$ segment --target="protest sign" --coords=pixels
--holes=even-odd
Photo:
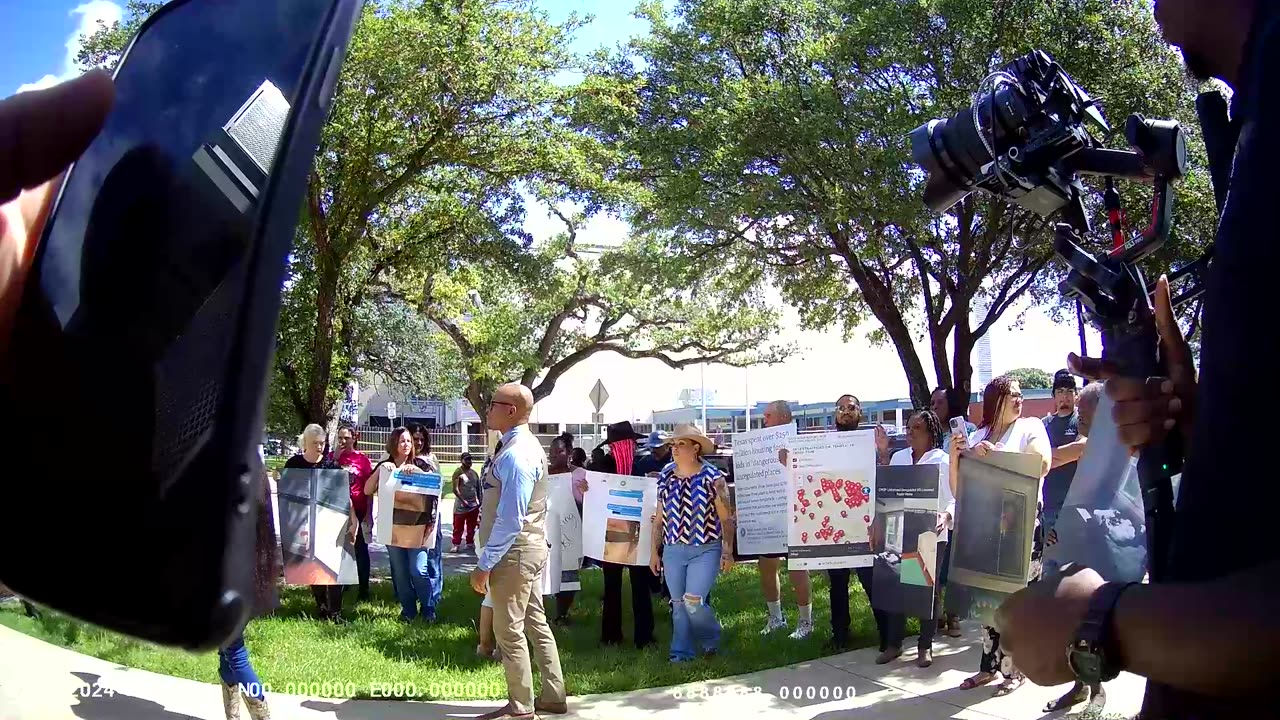
[[[601,561],[627,565],[649,565],[652,545],[652,524],[650,520],[656,512],[656,479],[587,472],[588,491],[584,496],[582,542],[585,555]]]
[[[411,465],[395,468],[389,463],[383,463],[377,467],[378,479],[377,504],[374,522],[376,542],[392,547],[415,548],[427,546],[427,538],[436,536],[437,528],[431,525],[431,514],[428,510],[429,505],[438,505],[438,489],[442,482],[438,473],[426,473]],[[437,489],[436,495],[430,492],[433,486]]]
[[[778,554],[787,552],[788,497],[789,471],[779,452],[786,449],[796,434],[795,424],[733,434],[734,498],[737,534],[736,551],[743,555]]]
[[[549,475],[548,506],[546,529],[550,553],[543,575],[543,595],[552,595],[562,590],[580,590],[579,572],[583,555],[582,548],[582,519],[572,493],[572,475],[567,473]]]
[[[946,464],[878,466],[875,483],[876,493],[871,546],[875,553],[872,604],[875,609],[928,620],[932,618],[938,573],[938,552],[937,515],[940,509],[939,490],[941,482],[948,482]]]
[[[358,579],[353,547],[350,540],[350,474],[345,470],[288,469],[283,470],[277,485],[281,548],[285,582],[291,585],[344,585],[357,583]]]
[[[793,569],[821,569],[870,566],[874,563],[869,540],[874,511],[876,462],[873,430],[797,435],[790,441],[789,462],[791,473],[788,496],[790,507],[788,529],[788,568]]]

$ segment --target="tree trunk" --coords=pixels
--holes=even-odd
[[[472,380],[468,383],[465,393],[467,399],[480,419],[480,425],[483,433],[487,433],[487,413],[489,404],[492,398],[493,389],[491,385]]]
[[[328,263],[322,260],[317,286],[316,311],[310,370],[306,389],[308,417],[305,422],[325,425],[329,419],[330,409],[326,400],[331,379],[334,342],[334,331],[337,296],[338,274],[336,268],[328,267]]]
[[[928,407],[931,390],[920,359],[916,352],[910,330],[895,309],[894,313],[882,317],[880,312],[875,313],[891,339],[899,356],[908,382],[910,397],[915,407]]]
[[[968,393],[972,392],[971,384],[973,371],[972,362],[972,352],[978,338],[973,335],[968,318],[967,312],[956,325],[954,330],[953,349],[953,387]]]

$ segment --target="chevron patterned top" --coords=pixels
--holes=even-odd
[[[723,474],[711,464],[704,464],[701,470],[691,478],[676,477],[675,464],[671,463],[661,473],[658,480],[658,501],[663,508],[664,530],[664,543],[670,545],[680,544],[693,545],[712,543],[721,540],[721,526],[715,506],[716,483]]]

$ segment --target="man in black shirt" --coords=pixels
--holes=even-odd
[[[849,647],[851,619],[849,607],[849,585],[851,573],[850,568],[834,568],[829,570],[832,638],[829,650],[842,651]],[[875,661],[879,664],[887,663],[902,655],[902,644],[905,633],[905,616],[880,610],[873,610],[879,638],[879,655]],[[854,395],[843,395],[838,399],[835,412],[835,423],[837,431],[855,431],[861,429],[864,416],[860,401]],[[869,602],[872,596],[873,567],[856,568],[856,574]]]
[[[1275,209],[1275,174],[1280,167],[1280,12],[1276,0],[1157,0],[1156,17],[1169,41],[1181,48],[1189,71],[1199,78],[1218,77],[1233,87],[1232,121],[1240,126],[1229,192],[1216,237],[1215,255],[1204,298],[1199,383],[1170,309],[1168,283],[1161,280],[1156,293],[1157,321],[1170,366],[1169,380],[1110,379],[1106,392],[1116,401],[1114,414],[1122,441],[1138,448],[1180,423],[1188,447],[1174,521],[1168,578],[1159,584],[1130,586],[1122,591],[1102,620],[1101,644],[1118,667],[1150,679],[1142,720],[1260,717],[1266,715],[1280,664],[1280,624],[1275,622],[1276,597],[1280,597],[1280,563],[1276,561],[1274,515],[1280,504],[1280,488],[1257,453],[1243,452],[1236,418],[1259,405],[1260,380],[1277,376],[1277,348],[1265,339],[1276,334],[1268,314],[1275,308],[1274,273],[1280,266],[1280,245],[1271,231]],[[1005,649],[1035,682],[1050,685],[1074,679],[1064,649],[1074,638],[1103,582],[1095,572],[1084,570],[1013,596],[999,611],[997,619]],[[1207,531],[1223,527],[1223,509],[1229,508],[1230,544],[1215,542]],[[1087,375],[1108,376],[1101,362],[1076,359],[1076,369]]]

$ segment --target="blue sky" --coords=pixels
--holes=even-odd
[[[76,69],[71,63],[79,33],[95,28],[97,19],[112,20],[119,17],[125,4],[123,0],[0,0],[0,48],[5,48],[4,62],[0,63],[0,96],[9,95],[25,85],[51,82],[74,74]],[[586,53],[602,45],[611,45],[647,31],[647,24],[631,16],[635,3],[628,0],[539,0],[536,5],[547,12],[553,20],[562,20],[572,13],[595,16],[595,21],[578,33],[573,44],[574,51]]]

